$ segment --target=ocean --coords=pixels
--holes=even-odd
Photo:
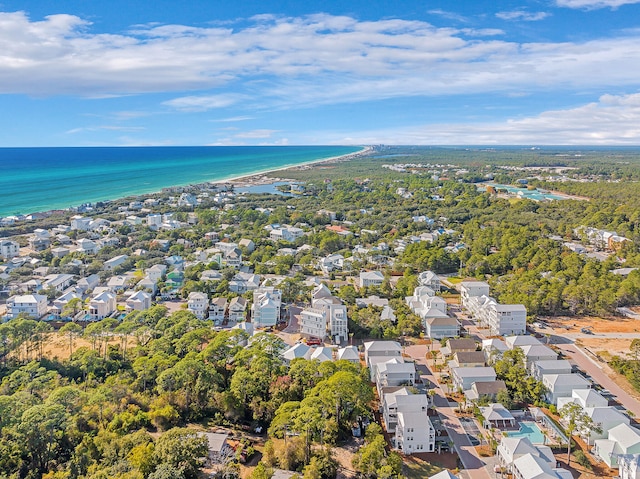
[[[339,146],[308,146],[256,147],[108,147],[0,148],[0,216],[29,213],[66,208],[82,204],[156,192],[166,187],[229,179],[354,153],[362,148]]]

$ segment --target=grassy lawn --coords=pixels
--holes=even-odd
[[[433,475],[434,475],[443,470],[442,468],[436,465],[415,457],[409,457],[405,458],[403,470],[407,479],[424,479]]]

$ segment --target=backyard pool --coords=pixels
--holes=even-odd
[[[541,430],[535,422],[521,422],[519,431],[506,432],[507,436],[512,437],[526,437],[530,440],[532,444],[545,444],[546,440],[545,436]]]

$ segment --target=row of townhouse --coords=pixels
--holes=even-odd
[[[348,346],[340,348],[319,346],[320,347],[313,347],[301,342],[292,346],[281,354],[284,361],[288,364],[292,361],[299,358],[322,362],[344,360],[356,364],[360,364],[360,359],[358,351],[355,346]]]
[[[246,314],[247,300],[241,297],[236,297],[228,301],[223,297],[209,299],[207,293],[201,292],[191,292],[187,299],[187,309],[195,315],[199,319],[203,320],[208,319],[213,321],[217,324],[221,324],[226,318],[231,322],[245,321]]]
[[[431,272],[421,273],[422,281],[422,285],[415,288],[413,295],[405,298],[405,301],[412,311],[422,319],[424,331],[427,337],[437,340],[459,336],[460,332],[460,323],[456,318],[449,316],[446,301],[441,297],[436,295],[436,291],[430,286],[433,286],[439,289],[439,279]]]
[[[342,344],[348,340],[348,326],[347,307],[337,298],[333,296],[328,288],[323,284],[317,286],[312,292],[311,299],[311,307],[303,309],[300,314],[299,322],[300,332],[303,336],[323,339],[328,336],[334,344]]]
[[[527,312],[525,306],[521,304],[500,304],[493,298],[489,296],[489,286],[486,282],[476,281],[465,281],[460,284],[460,289],[462,306],[468,310],[479,325],[488,328],[491,334],[499,336],[521,335],[526,333],[526,322]]]
[[[379,397],[381,401],[382,415],[386,430],[391,436],[393,447],[407,454],[435,451],[435,430],[428,414],[428,399],[426,394],[420,393],[414,395],[408,387],[415,386],[417,375],[414,362],[404,362],[401,345],[394,341],[371,341],[364,344],[366,365],[369,369],[371,380],[375,382]]]

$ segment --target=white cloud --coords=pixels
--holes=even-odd
[[[115,131],[134,132],[146,130],[145,127],[130,126],[108,125],[101,126],[80,127],[72,129],[66,131],[67,134],[75,134],[83,132],[110,131]]]
[[[235,138],[250,139],[259,139],[270,138],[273,134],[277,132],[277,130],[265,129],[257,129],[255,130],[238,133],[234,135]]]
[[[570,109],[547,111],[531,117],[512,119],[503,122],[481,123],[433,124],[393,131],[353,132],[341,135],[333,134],[326,137],[326,143],[343,144],[347,142],[353,144],[418,144],[451,145],[473,144],[484,145],[558,145],[562,144],[575,145],[640,145],[640,93],[627,95],[602,95],[598,101]]]
[[[556,5],[560,7],[564,7],[576,9],[585,9],[589,10],[594,9],[608,8],[615,9],[623,5],[640,3],[640,0],[556,0]]]
[[[529,12],[525,10],[517,10],[513,11],[505,11],[496,13],[496,17],[497,17],[503,20],[512,21],[537,21],[542,20],[550,16],[550,14],[546,12]]]
[[[542,43],[522,43],[481,37],[504,33],[499,30],[438,28],[426,22],[395,19],[360,21],[350,17],[320,14],[301,17],[260,16],[235,28],[225,25],[216,25],[199,28],[181,25],[138,25],[125,34],[92,33],[90,23],[70,15],[50,16],[41,21],[31,21],[24,12],[0,13],[0,94],[59,95],[94,97],[161,92],[206,91],[165,101],[164,106],[184,111],[201,111],[237,106],[255,111],[265,107],[296,108],[322,104],[377,100],[405,96],[431,96],[498,92],[502,94],[555,90],[600,89],[615,87],[637,88],[640,76],[640,32],[626,32],[621,36],[581,42]],[[225,93],[230,86],[237,94]]]
[[[233,116],[235,117],[231,117],[225,118],[212,120],[210,121],[217,122],[239,122],[243,121],[252,120],[256,118],[249,116]]]
[[[237,103],[242,97],[241,95],[231,94],[220,94],[218,95],[190,96],[176,98],[163,102],[163,105],[182,111],[191,112],[203,111],[227,107]]]

